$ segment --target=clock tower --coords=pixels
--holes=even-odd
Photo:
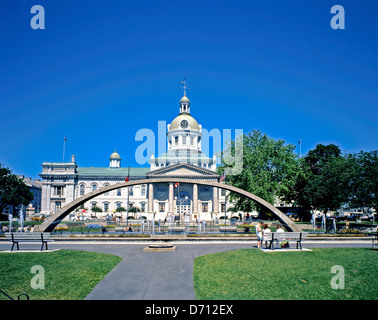
[[[183,82],[183,89],[184,93],[179,103],[179,115],[173,119],[171,123],[167,125],[167,135],[168,149],[166,153],[158,157],[152,157],[150,161],[152,170],[174,164],[180,163],[191,164],[213,170],[217,169],[214,158],[209,158],[201,152],[202,127],[191,114],[191,106],[189,98],[185,95],[188,88],[185,79]]]

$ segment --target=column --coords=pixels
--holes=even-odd
[[[41,204],[41,213],[46,214],[50,214],[50,208],[51,190],[51,184],[48,182],[43,180],[42,185]]]
[[[193,214],[198,214],[198,186],[197,184],[193,184]]]
[[[148,196],[148,213],[152,213],[154,212],[153,209],[153,197],[154,199],[153,194],[154,190],[153,189],[153,184],[150,183],[149,185]]]
[[[173,183],[169,183],[169,206],[168,213],[173,214],[174,210],[173,204],[174,194],[174,188]]]
[[[214,187],[213,188],[213,214],[218,214],[219,212],[219,205],[218,192],[218,188]]]

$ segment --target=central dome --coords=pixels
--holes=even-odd
[[[200,128],[198,123],[190,114],[184,113],[176,117],[171,123],[169,129],[169,131],[181,129],[184,130],[195,130],[200,131]]]

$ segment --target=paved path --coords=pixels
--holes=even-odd
[[[199,245],[185,244],[177,244],[175,252],[143,252],[143,248],[147,246],[146,244],[142,245],[117,244],[112,247],[109,243],[102,246],[89,244],[85,250],[110,253],[120,255],[123,259],[94,289],[86,298],[88,300],[120,300],[195,300],[193,284],[193,264],[196,257],[206,254],[244,248],[251,248],[251,244],[235,244],[231,245],[217,244],[203,244]],[[69,245],[70,249],[75,246]]]
[[[49,249],[68,249],[92,251],[113,254],[121,256],[122,260],[93,290],[85,299],[90,300],[195,300],[193,284],[193,263],[195,258],[202,255],[213,253],[248,248],[253,248],[256,242],[242,243],[185,243],[173,244],[177,247],[175,252],[144,252],[143,249],[149,244],[132,244],[124,242],[57,242],[49,244]],[[370,247],[372,242],[334,242],[321,242],[307,243],[303,246],[307,248],[320,247]],[[9,250],[9,243],[1,242],[0,250]]]

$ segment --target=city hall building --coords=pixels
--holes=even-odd
[[[125,180],[136,180],[154,178],[185,178],[195,181],[208,180],[219,181],[219,176],[216,172],[216,157],[210,158],[201,152],[202,127],[190,113],[190,103],[184,87],[184,94],[179,103],[179,114],[167,127],[167,149],[165,153],[157,157],[151,156],[150,167],[134,167],[122,166],[121,156],[115,151],[109,156],[109,167],[80,167],[76,158],[72,155],[70,162],[44,162],[42,166],[43,170],[40,176],[42,180],[41,214],[51,215],[67,204],[88,193]],[[165,219],[170,215],[175,215],[177,219],[183,219],[188,216],[190,220],[211,220],[225,214],[225,191],[217,188],[205,186],[199,184],[169,183],[151,183],[122,188],[102,194],[84,204],[84,208],[94,215],[93,208],[98,207],[102,209],[103,215],[121,216],[121,212],[116,212],[118,208],[130,209],[135,206],[140,210],[140,214],[149,219]]]

